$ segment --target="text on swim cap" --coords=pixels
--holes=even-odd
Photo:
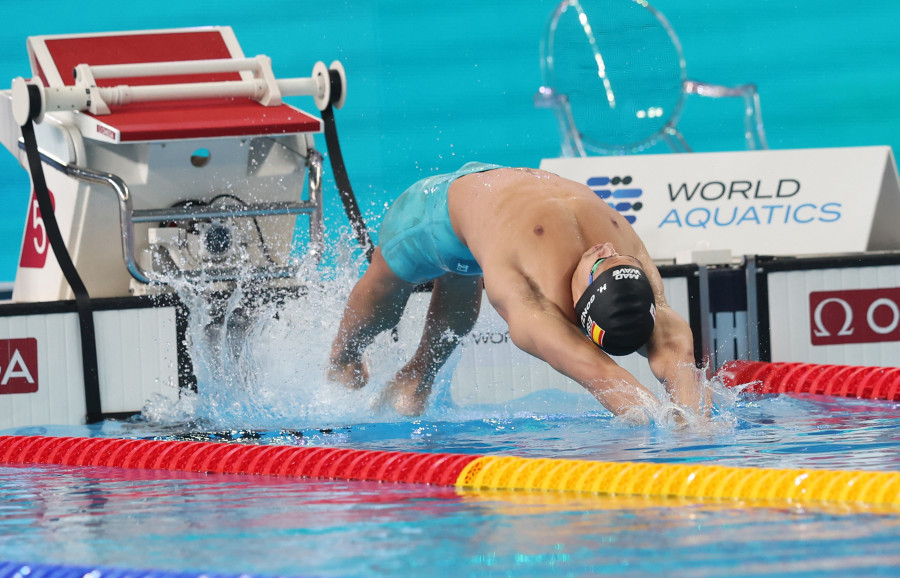
[[[582,311],[580,315],[581,321],[582,326],[584,326],[588,312],[592,305],[597,295],[603,292],[607,288],[605,283],[598,288],[590,298]]]
[[[641,270],[634,268],[623,268],[612,270],[612,274],[615,280],[630,279],[636,280],[641,278]]]

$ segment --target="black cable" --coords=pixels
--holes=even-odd
[[[370,261],[375,248],[371,240],[352,188],[342,155],[338,138],[332,103],[340,99],[343,88],[341,84],[339,75],[335,70],[330,70],[329,75],[331,83],[331,101],[322,113],[326,143],[332,169],[340,197],[354,233],[358,241],[365,251],[366,258]]]
[[[30,105],[29,119],[21,128],[36,198],[46,230],[47,236],[61,270],[74,294],[80,329],[87,423],[95,423],[103,420],[100,392],[95,331],[91,298],[69,254],[59,228],[43,171],[33,125],[35,112],[40,110],[41,102],[39,90],[36,86],[28,85]]]

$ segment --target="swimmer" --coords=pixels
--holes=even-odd
[[[584,386],[609,412],[642,422],[662,407],[654,395],[609,356],[641,352],[677,407],[696,415],[706,415],[701,380],[695,366],[692,332],[688,323],[667,305],[660,275],[645,247],[627,220],[586,186],[540,170],[469,163],[454,173],[426,178],[414,184],[393,203],[381,225],[379,245],[366,272],[352,290],[331,351],[329,378],[352,388],[362,388],[369,379],[362,353],[379,333],[395,327],[415,286],[433,280],[434,284],[421,341],[411,359],[389,383],[384,396],[398,413],[417,416],[423,412],[437,373],[477,319],[483,292],[508,325],[513,344]]]

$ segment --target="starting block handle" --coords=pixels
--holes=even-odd
[[[82,70],[89,69],[92,77],[96,79],[121,78],[132,78],[156,76],[166,76],[223,73],[260,70],[261,65],[261,55],[253,58],[231,59],[215,59],[184,61],[143,63],[100,65],[90,65],[82,64],[75,68],[76,83],[82,78]]]
[[[344,102],[346,94],[346,76],[339,62],[333,62],[330,70],[323,62],[316,62],[309,78],[275,79],[271,71],[271,60],[264,55],[251,59],[220,60],[100,66],[79,65],[75,70],[79,82],[91,84],[59,87],[44,87],[39,79],[27,81],[20,77],[13,80],[12,87],[14,119],[22,125],[29,116],[39,123],[47,111],[81,111],[99,115],[110,114],[109,106],[165,100],[185,100],[224,97],[246,97],[256,100],[265,106],[280,106],[282,96],[312,96],[318,109],[323,111],[330,105],[340,108]],[[233,71],[254,70],[256,78],[246,80],[133,86],[96,87],[93,83],[94,78],[135,77],[139,76]],[[30,84],[39,88],[40,102],[30,96],[27,88]],[[332,100],[333,84],[336,89]]]

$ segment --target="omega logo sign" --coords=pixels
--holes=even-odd
[[[20,338],[18,339],[0,339],[0,395],[7,394],[33,393],[38,391],[37,339],[33,338]]]
[[[879,288],[873,289],[815,292],[810,293],[810,318],[811,342],[813,346],[826,345],[900,341],[900,288]]]

